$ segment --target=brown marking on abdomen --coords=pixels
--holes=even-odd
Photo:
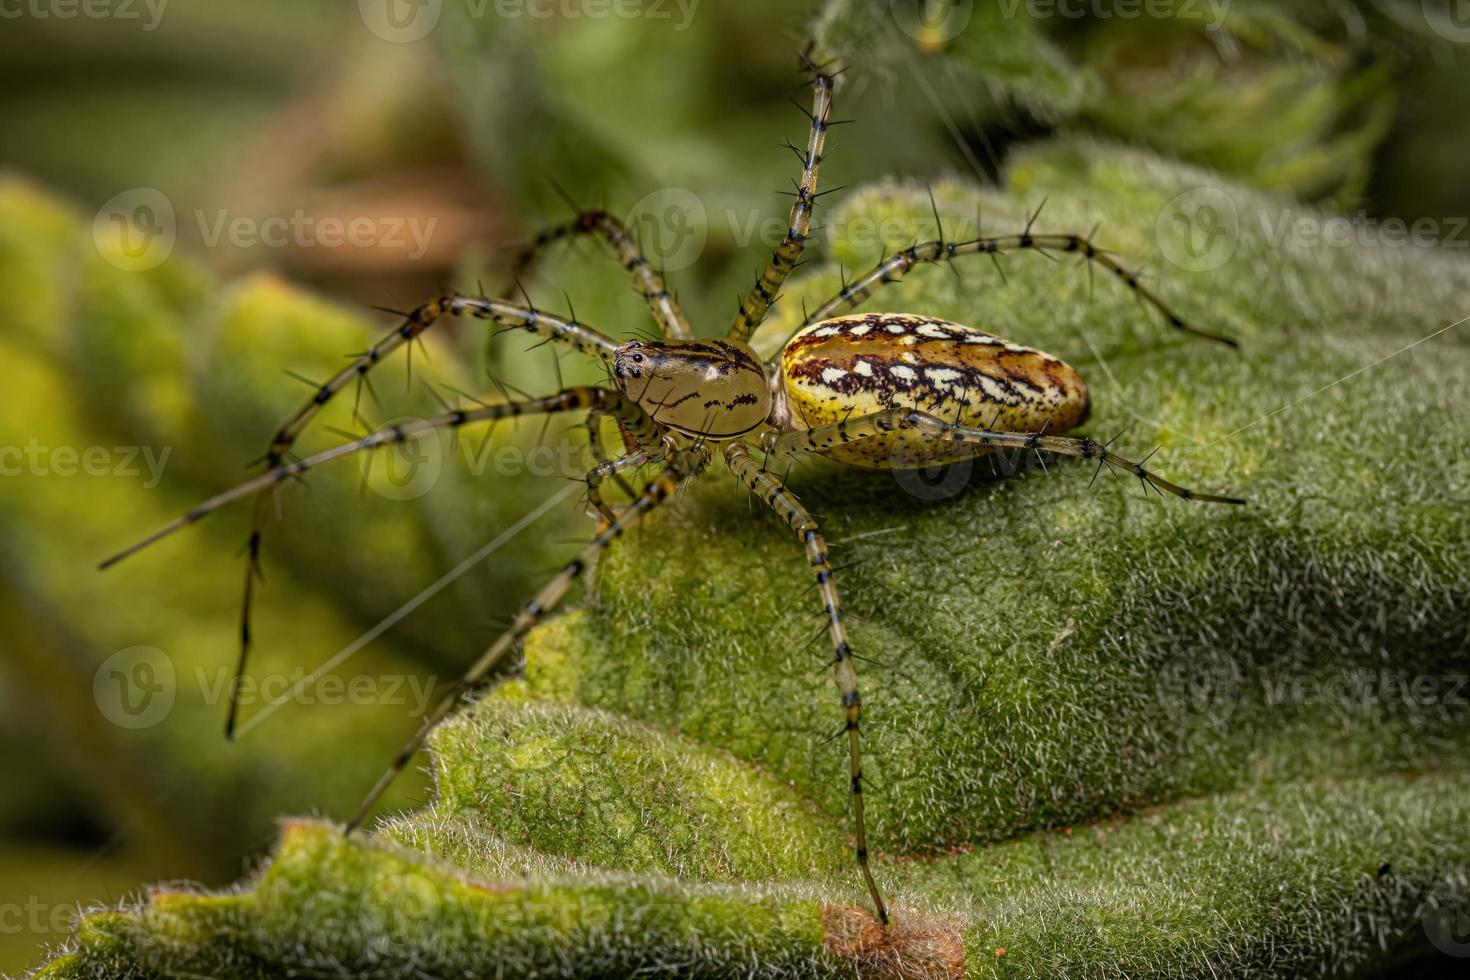
[[[933,318],[894,314],[868,314],[824,321],[806,329],[790,343],[782,355],[782,384],[792,420],[811,428],[892,408],[914,409],[974,428],[1014,432],[1057,434],[1078,426],[1087,416],[1090,402],[1085,384],[1075,370],[1057,358],[965,326]],[[908,429],[832,447],[825,454],[840,461],[871,468],[912,467],[967,459],[991,451],[974,443],[935,443],[922,434]]]

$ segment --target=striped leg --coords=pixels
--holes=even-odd
[[[938,241],[919,243],[888,256],[870,271],[847,285],[837,294],[805,318],[802,327],[849,312],[857,307],[883,286],[901,281],[909,270],[921,263],[941,263],[966,255],[998,255],[1025,250],[1035,250],[1050,254],[1048,250],[1079,254],[1083,260],[1097,265],[1121,280],[1138,299],[1158,312],[1172,328],[1232,347],[1239,347],[1234,339],[1200,330],[1188,324],[1168,307],[1159,297],[1140,282],[1137,276],[1092,243],[1091,238],[1070,234],[1032,234],[1028,231],[1018,235],[978,239],[961,243]]]
[[[703,448],[674,450],[661,473],[647,484],[641,493],[608,527],[603,530],[564,568],[518,611],[510,628],[480,657],[446,697],[430,712],[365,799],[346,827],[348,834],[358,827],[385,790],[423,745],[429,734],[454,708],[464,696],[481,683],[487,675],[523,637],[561,601],[574,581],[616,540],[647,513],[669,498],[685,480],[701,471],[708,462],[708,451]]]
[[[811,124],[808,146],[803,161],[803,170],[790,213],[787,232],[768,264],[744,299],[727,335],[727,339],[747,342],[764,319],[787,277],[800,261],[810,229],[811,218],[817,196],[818,172],[822,160],[835,77],[818,68],[814,72],[813,106],[809,116]]]
[[[603,500],[601,488],[603,482],[611,480],[620,488],[629,486],[621,474],[635,470],[662,458],[662,452],[640,450],[614,460],[604,460],[586,474],[588,504],[598,512],[605,526],[614,522],[618,516]],[[633,494],[630,489],[627,494],[632,498]]]
[[[617,469],[608,472],[602,470],[611,460],[603,441],[603,424],[607,416],[598,412],[589,412],[585,424],[588,433],[589,445],[596,465],[595,469],[602,472],[621,491],[628,497],[634,496],[634,491],[622,475],[622,471]],[[624,439],[625,454],[636,452],[638,447],[630,444],[631,439]],[[589,499],[602,511],[601,505],[592,495],[592,485],[589,481]]]
[[[282,465],[276,465],[264,474],[213,497],[142,540],[100,563],[103,570],[236,500],[257,494],[256,520],[260,519],[259,501],[270,499],[260,491],[272,488],[318,465],[365,450],[419,439],[441,429],[455,429],[468,424],[534,414],[556,413],[586,409],[618,418],[641,443],[654,448],[660,445],[656,424],[637,405],[618,391],[580,386],[546,398],[486,405],[387,428],[306,458]],[[233,734],[239,702],[235,696],[247,665],[250,644],[249,623],[251,576],[247,576],[247,599],[241,649],[231,687],[226,731]],[[258,552],[259,526],[252,533],[252,561]]]
[[[1243,505],[1243,499],[1194,491],[1177,485],[1110,451],[1107,444],[1101,444],[1091,439],[986,430],[956,424],[927,413],[905,409],[891,409],[812,429],[783,433],[769,432],[763,438],[763,449],[774,455],[810,452],[821,454],[831,446],[876,437],[902,429],[919,430],[937,442],[967,443],[991,449],[1015,448],[1097,460],[1099,472],[1104,465],[1119,468],[1137,477],[1145,486],[1168,492],[1186,500]]]
[[[669,291],[662,276],[644,257],[638,244],[618,218],[603,210],[584,210],[571,222],[545,230],[520,252],[512,266],[512,284],[501,295],[508,300],[518,288],[519,280],[533,265],[542,252],[556,241],[578,235],[596,234],[610,245],[632,279],[635,288],[644,299],[665,337],[683,339],[692,338],[690,325],[675,299]]]
[[[861,702],[851,651],[841,619],[838,595],[833,581],[826,543],[813,518],[796,497],[773,476],[763,470],[744,445],[733,441],[725,447],[725,458],[730,470],[795,531],[804,544],[807,556],[820,590],[828,622],[828,632],[833,648],[835,677],[846,716],[845,727],[848,743],[851,776],[850,791],[852,800],[857,862],[881,922],[888,923],[886,906],[869,867],[863,806],[860,743]]]
[[[518,328],[598,357],[609,364],[617,346],[610,338],[583,324],[515,303],[478,297],[455,297],[441,297],[423,304],[407,316],[402,324],[320,387],[310,401],[303,405],[274,435],[264,460],[267,471],[274,469],[286,460],[293,446],[328,401],[355,380],[362,385],[371,369],[399,348],[412,342],[446,314],[487,319],[511,329]],[[264,531],[269,513],[269,499],[263,496],[256,501],[247,548],[247,559],[241,617],[239,667],[236,677],[242,676],[253,640],[251,625],[255,582],[259,573]],[[232,698],[226,724],[226,737],[233,737],[236,701]]]
[[[278,466],[213,497],[143,539],[103,561],[98,568],[104,570],[229,504],[280,484],[322,464],[363,451],[422,439],[439,430],[459,428],[470,424],[538,414],[550,414],[582,410],[599,412],[620,419],[648,449],[646,456],[661,445],[657,425],[643,410],[619,391],[592,387],[573,387],[548,397],[481,405],[384,428],[358,439],[338,445],[311,456]]]

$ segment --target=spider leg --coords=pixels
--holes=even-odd
[[[975,239],[967,242],[930,241],[916,244],[886,257],[869,272],[847,284],[834,296],[805,318],[802,327],[852,311],[883,286],[901,281],[906,273],[918,264],[948,262],[962,255],[990,255],[994,257],[1010,252],[1033,250],[1049,256],[1048,249],[1079,254],[1082,260],[1112,273],[1142,302],[1157,311],[1173,329],[1237,348],[1236,340],[1191,326],[1169,308],[1156,294],[1141,283],[1137,274],[1127,269],[1108,254],[1094,245],[1091,238],[1072,234],[1033,234],[1028,231],[1018,235]]]
[[[277,431],[263,460],[268,471],[285,461],[295,443],[328,401],[355,379],[367,384],[369,371],[397,349],[413,342],[445,314],[489,319],[510,329],[521,329],[610,362],[617,344],[601,333],[581,323],[515,303],[481,297],[456,296],[433,299],[408,314],[401,325],[354,360],[326,383]],[[247,548],[248,560],[242,604],[239,659],[242,666],[247,659],[253,638],[251,627],[255,581],[259,571],[264,531],[269,513],[268,501],[263,498],[255,505]],[[227,719],[226,737],[233,735],[234,714]]]
[[[857,862],[881,923],[888,924],[887,909],[869,866],[863,806],[860,737],[861,702],[852,654],[841,618],[838,595],[833,581],[827,546],[815,520],[792,492],[786,489],[781,481],[763,468],[742,443],[727,443],[724,453],[727,465],[751,490],[794,530],[803,543],[823,600],[828,623],[827,629],[833,648],[835,677],[845,712],[851,775],[850,790],[853,808]]]
[[[675,449],[659,475],[648,482],[639,495],[608,527],[603,530],[566,566],[517,612],[510,628],[496,640],[455,685],[448,695],[430,712],[364,800],[346,827],[348,834],[357,828],[386,789],[422,746],[430,733],[524,636],[538,622],[562,600],[575,580],[616,540],[647,513],[671,497],[684,481],[701,471],[709,460],[708,451],[701,447]]]
[[[634,471],[663,457],[662,449],[655,451],[642,450],[613,460],[605,460],[586,473],[588,503],[599,513],[605,526],[610,526],[617,518],[617,514],[604,501],[601,494],[601,484],[608,479],[620,487],[629,486],[620,474],[630,471]],[[631,491],[628,496],[636,496]]]
[[[896,408],[811,429],[768,435],[764,440],[767,451],[773,454],[808,452],[820,453],[835,445],[879,436],[902,429],[919,430],[936,442],[967,443],[991,449],[1016,448],[1098,460],[1100,465],[1116,466],[1135,476],[1148,487],[1168,492],[1186,500],[1243,505],[1244,499],[1194,491],[1175,484],[1131,461],[1110,451],[1107,446],[1092,439],[987,430],[957,424],[920,411]]]
[[[642,446],[660,446],[657,424],[633,402],[618,391],[579,386],[545,398],[489,404],[389,427],[313,455],[280,466],[278,459],[269,471],[207,500],[154,533],[102,562],[99,568],[107,568],[234,501],[259,493],[255,510],[256,527],[252,531],[241,634],[241,647],[231,688],[232,694],[226,726],[227,735],[233,733],[238,701],[233,695],[246,669],[251,642],[249,611],[258,564],[262,503],[271,498],[261,493],[324,463],[365,450],[420,439],[439,429],[457,429],[467,424],[533,414],[546,414],[587,409],[613,416],[625,424]]]
[[[431,418],[413,420],[378,430],[358,439],[343,443],[318,453],[281,465],[210,498],[147,537],[104,560],[99,567],[104,570],[233,502],[280,484],[322,464],[366,450],[418,440],[442,429],[455,429],[474,423],[531,415],[587,410],[613,416],[624,422],[651,454],[661,441],[656,423],[632,401],[618,391],[592,387],[573,387],[551,396],[498,403],[485,403],[472,409],[459,409]]]
[[[812,213],[817,196],[818,173],[823,154],[835,77],[820,67],[813,66],[813,104],[809,117],[811,125],[808,146],[803,161],[803,172],[796,186],[796,197],[790,212],[787,233],[753,287],[745,296],[726,338],[746,342],[762,322],[789,274],[800,261],[810,229]]]
[[[629,274],[635,288],[644,299],[665,337],[687,339],[693,335],[688,321],[667,287],[663,277],[645,258],[640,247],[621,220],[604,210],[583,210],[570,222],[544,230],[519,252],[512,266],[512,282],[501,295],[502,300],[511,298],[517,290],[519,279],[528,272],[547,247],[559,240],[578,235],[597,235],[610,245]]]
[[[584,424],[588,430],[589,444],[597,470],[601,470],[611,460],[602,439],[602,425],[607,416],[599,412],[589,412]],[[619,470],[615,469],[604,474],[607,478],[611,479],[615,486],[628,497],[634,496],[635,492]],[[593,486],[589,481],[589,497],[601,513],[602,508],[594,496],[596,492]]]

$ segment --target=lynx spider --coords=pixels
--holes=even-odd
[[[662,338],[618,343],[589,325],[502,296],[454,296],[432,299],[407,315],[401,325],[330,380],[275,433],[265,458],[267,472],[218,495],[102,564],[104,569],[234,501],[254,496],[240,645],[226,733],[234,733],[238,689],[251,645],[251,610],[270,489],[314,467],[357,452],[424,438],[439,430],[535,414],[585,411],[597,463],[586,476],[589,501],[602,517],[595,538],[519,610],[512,623],[423,721],[346,826],[354,830],[436,727],[566,595],[573,582],[619,537],[708,466],[718,446],[728,469],[798,535],[820,591],[845,723],[856,860],[879,921],[888,923],[888,910],[870,867],[864,817],[860,743],[861,697],[825,541],[815,520],[794,494],[757,459],[814,453],[861,467],[898,469],[950,462],[1008,449],[1076,456],[1133,473],[1144,486],[1191,500],[1238,504],[1241,499],[1191,491],[1168,481],[1089,438],[1057,436],[1085,421],[1090,400],[1078,372],[1050,355],[950,321],[907,314],[850,315],[853,309],[921,263],[945,263],[964,255],[998,255],[1025,250],[1070,252],[1112,274],[1175,329],[1235,347],[1233,341],[1188,326],[1130,272],[1093,244],[1091,235],[1031,233],[1035,215],[1020,234],[953,242],[930,240],[893,253],[807,316],[776,358],[763,364],[748,344],[803,254],[810,230],[837,72],[802,58],[813,79],[806,152],[794,147],[803,164],[785,236],[741,304],[724,339],[696,339],[676,300],[618,218],[592,209],[534,239],[516,265],[523,270],[545,246],[563,237],[598,236],[614,249],[661,331]],[[610,369],[611,387],[573,386],[548,397],[507,399],[388,427],[300,460],[290,455],[293,446],[329,400],[397,349],[409,344],[446,315],[482,318],[598,358]],[[617,421],[629,452],[609,459],[600,436],[608,418]],[[616,511],[604,502],[600,486],[608,480],[624,488],[632,502]],[[623,477],[656,462],[662,470],[635,493]]]

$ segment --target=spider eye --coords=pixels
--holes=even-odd
[[[639,354],[633,354],[632,360],[636,363],[642,363],[644,359],[643,355]]]

